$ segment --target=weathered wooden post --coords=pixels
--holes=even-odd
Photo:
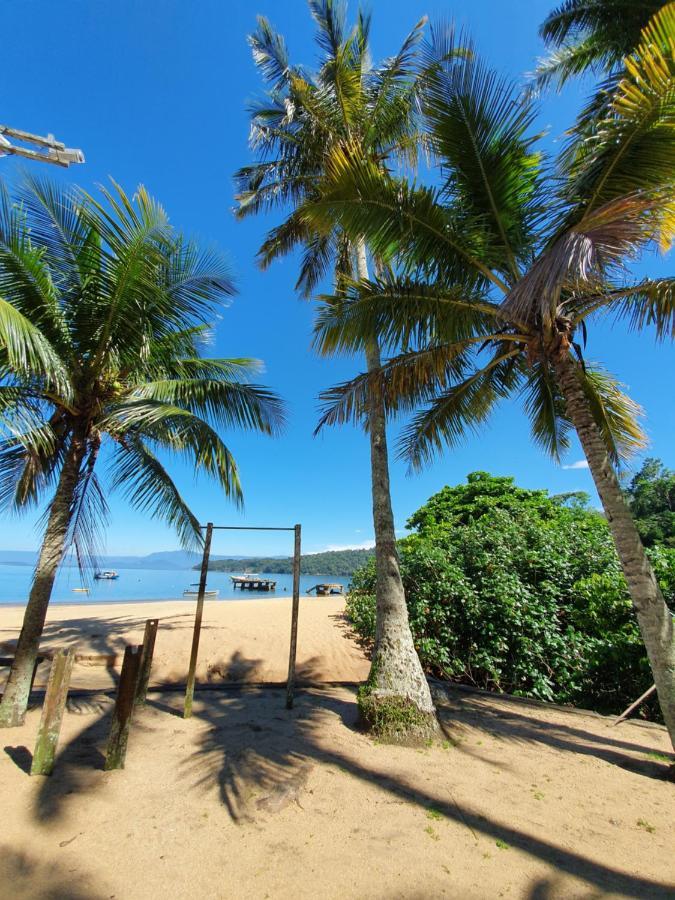
[[[142,645],[133,646],[126,645],[111,727],[104,767],[105,771],[124,768],[129,732],[135,701],[143,649]]]
[[[301,538],[301,525],[297,523],[294,527],[294,535],[293,588],[291,632],[288,675],[287,684],[286,709],[292,709],[294,700],[295,673],[297,650],[297,637],[299,606],[300,580]]]
[[[54,767],[54,760],[67,697],[74,659],[74,647],[67,650],[60,649],[54,654],[51,666],[30,772],[31,775],[51,775]]]
[[[145,705],[154,651],[155,643],[158,625],[158,619],[146,620],[144,636],[142,648],[142,656],[135,702],[141,706]]]
[[[213,523],[209,522],[206,528],[203,556],[201,569],[193,636],[189,668],[184,705],[184,718],[190,718],[192,711],[197,660],[203,612],[204,598],[208,573],[208,567],[213,528]]]

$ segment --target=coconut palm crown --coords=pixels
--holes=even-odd
[[[30,178],[13,194],[0,187],[0,506],[18,513],[47,500],[45,536],[0,721],[21,719],[28,698],[18,672],[32,664],[58,565],[67,549],[73,547],[81,568],[90,566],[101,543],[107,509],[104,485],[121,492],[134,507],[172,525],[183,545],[196,547],[201,540],[199,524],[160,460],[160,454],[186,458],[196,471],[216,480],[226,497],[241,504],[242,494],[236,461],[216,429],[250,429],[273,435],[282,424],[282,404],[272,392],[249,381],[260,365],[253,360],[206,358],[199,353],[223,299],[234,291],[228,266],[217,253],[205,251],[173,230],[164,211],[141,187],[132,199],[117,185],[101,192],[101,199]],[[101,462],[108,477],[100,479]]]
[[[353,249],[338,227],[326,232],[313,229],[293,210],[306,200],[316,196],[316,184],[324,176],[326,162],[332,150],[349,147],[378,166],[389,159],[415,163],[421,138],[417,125],[418,81],[416,77],[415,55],[426,19],[419,20],[396,54],[378,66],[372,66],[369,54],[370,17],[360,12],[351,31],[346,25],[346,4],[332,0],[309,0],[310,11],[315,22],[320,64],[316,72],[291,64],[284,39],[263,15],[258,17],[258,28],[249,38],[254,60],[269,90],[251,106],[250,146],[258,158],[256,163],[239,168],[236,177],[239,219],[275,209],[291,210],[281,225],[271,230],[259,251],[259,262],[264,269],[274,260],[300,246],[304,252],[296,288],[308,298],[331,268],[338,279],[354,270]]]

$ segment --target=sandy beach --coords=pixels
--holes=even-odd
[[[95,657],[88,661],[77,661],[73,671],[72,687],[77,689],[114,687],[126,644],[142,642],[145,620],[158,617],[159,623],[150,685],[185,682],[189,661],[195,610],[195,601],[160,601],[150,603],[126,603],[79,605],[54,605],[50,607],[41,647],[48,651],[77,643],[77,655]],[[200,643],[197,678],[201,682],[283,682],[287,676],[291,617],[291,599],[275,600],[206,601]],[[297,675],[300,681],[323,682],[359,682],[367,676],[368,662],[351,635],[344,618],[344,598],[301,598],[298,635]],[[23,616],[23,608],[18,606],[0,606],[0,656],[12,654]],[[46,661],[38,671],[36,686],[46,684],[50,665]],[[0,690],[8,670],[0,669]]]
[[[668,741],[663,729],[629,723],[613,729],[607,719],[499,698],[452,692],[440,705],[445,735],[435,745],[419,749],[381,745],[358,731],[354,689],[330,686],[300,690],[293,711],[285,711],[283,690],[245,687],[197,693],[192,720],[180,718],[182,693],[157,692],[135,717],[124,771],[104,772],[101,767],[110,721],[108,713],[66,714],[55,772],[49,778],[26,775],[40,711],[29,712],[25,726],[1,733],[0,774],[3,820],[0,842],[0,897],[15,900],[173,900],[325,898],[493,900],[590,900],[594,898],[673,898],[673,785],[665,781]]]
[[[114,674],[102,666],[76,666],[74,684],[94,692],[77,692],[68,702],[53,776],[28,776],[40,711],[34,701],[22,727],[1,732],[0,777],[3,816],[0,843],[0,898],[16,900],[202,900],[206,898],[411,898],[579,900],[602,897],[672,898],[673,784],[668,782],[669,742],[663,727],[627,722],[614,729],[609,719],[590,713],[436,685],[435,694],[442,726],[438,741],[418,749],[377,744],[358,729],[355,687],[317,682],[360,681],[368,671],[367,661],[345,627],[342,598],[301,601],[298,674],[313,685],[298,688],[294,710],[284,709],[284,690],[242,682],[283,680],[286,674],[290,601],[207,602],[199,670],[203,681],[243,683],[196,693],[193,718],[182,719],[182,690],[150,691],[147,705],[134,714],[125,770],[103,771],[112,702]],[[153,684],[181,681],[187,668],[194,604],[173,603],[51,608],[44,640],[49,649],[77,641],[82,652],[119,655],[125,641],[139,641],[147,616],[160,617]],[[22,616],[19,607],[0,610],[1,641],[10,648]]]

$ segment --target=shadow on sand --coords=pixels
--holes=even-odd
[[[9,891],[3,896],[17,900],[107,900],[109,894],[92,890],[87,879],[61,864],[39,860],[24,851],[2,844],[0,848],[0,884]]]
[[[278,808],[298,797],[293,794],[313,765],[327,766],[379,787],[393,798],[426,809],[431,808],[473,832],[509,845],[548,865],[562,876],[574,876],[599,890],[633,898],[673,898],[673,886],[617,870],[538,836],[481,815],[378,767],[366,764],[336,748],[327,748],[320,738],[329,718],[337,717],[345,729],[356,729],[358,715],[354,694],[338,696],[329,688],[308,687],[299,691],[294,710],[284,710],[284,695],[273,688],[227,685],[228,677],[254,672],[261,661],[235,654],[219,667],[222,687],[197,693],[193,716],[204,726],[199,746],[183,763],[183,772],[194,788],[207,790],[217,783],[223,803],[236,823],[249,819],[251,795],[262,797],[256,804],[267,803]],[[549,723],[537,718],[525,705],[512,708],[499,697],[499,705],[489,705],[485,698],[449,692],[438,708],[442,726],[450,736],[467,725],[508,741],[519,743],[542,743],[564,753],[589,754],[645,777],[666,777],[668,765],[634,759],[633,753],[648,753],[650,748],[584,730],[583,722],[571,724]],[[68,794],[94,790],[99,780],[94,770],[102,765],[102,754],[109,727],[108,714],[92,723],[59,753],[55,774],[40,787],[34,813],[37,821],[52,820],[60,815]],[[150,694],[148,705],[153,711],[180,715],[182,696],[176,693]],[[526,895],[533,900],[542,900],[559,891],[555,877],[538,880]],[[137,732],[150,726],[141,710],[132,729]],[[307,665],[298,680],[311,680],[312,666]],[[270,696],[278,712],[270,713]]]

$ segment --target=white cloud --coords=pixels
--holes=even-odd
[[[329,545],[323,548],[323,550],[318,552],[343,551],[344,550],[372,549],[375,545],[374,540],[369,540],[360,544],[342,545]]]
[[[572,470],[589,469],[589,464],[584,458],[568,465],[563,465],[562,468],[566,470]]]

